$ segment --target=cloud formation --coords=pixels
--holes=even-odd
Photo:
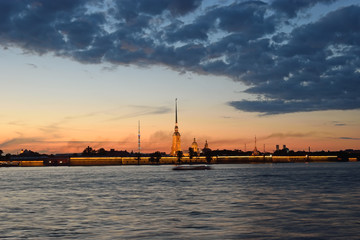
[[[44,141],[45,139],[46,138],[38,137],[30,138],[18,137],[20,138],[15,138],[9,139],[1,143],[0,144],[0,148],[3,148],[15,146],[24,144],[33,143],[40,143]]]
[[[146,106],[132,105],[128,107],[132,108],[134,110],[133,112],[125,115],[121,115],[117,117],[109,119],[111,121],[120,119],[133,118],[141,116],[150,115],[159,115],[168,113],[172,110],[170,108],[163,106]]]
[[[338,139],[345,140],[360,140],[360,138],[346,137],[341,137]]]
[[[315,132],[289,132],[283,133],[279,132],[277,133],[273,133],[263,138],[262,140],[264,140],[276,138],[280,139],[287,138],[306,138],[316,136],[322,136],[327,133]]]
[[[137,143],[132,139],[134,138],[127,136],[118,141],[104,140],[98,140],[80,141],[76,140],[68,141],[56,140],[48,138],[42,137],[35,137],[31,138],[23,137],[19,137],[6,140],[0,144],[0,149],[6,148],[10,152],[14,153],[19,152],[23,149],[27,149],[41,153],[57,153],[61,152],[66,153],[73,153],[80,152],[88,146],[96,149],[103,148],[110,149],[116,146],[120,149],[116,150],[131,150],[137,147]]]
[[[320,17],[313,16],[310,11],[315,6],[332,4],[337,0],[283,0],[217,1],[212,5],[206,5],[207,1],[193,0],[112,0],[106,1],[72,0],[53,1],[49,0],[28,0],[26,1],[0,1],[0,45],[20,47],[26,51],[39,54],[52,53],[57,56],[66,57],[84,63],[100,63],[107,62],[124,65],[165,65],[175,70],[226,76],[247,85],[246,93],[257,96],[259,100],[241,100],[233,101],[228,104],[238,110],[268,114],[277,114],[325,110],[347,110],[360,108],[360,98],[358,93],[360,89],[360,7],[358,2],[341,6],[342,2],[338,1],[340,7],[330,12],[317,13]],[[313,21],[304,21],[301,14],[306,14]]]

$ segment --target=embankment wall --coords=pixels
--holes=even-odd
[[[26,167],[53,166],[95,166],[118,165],[152,165],[177,164],[179,163],[177,157],[162,157],[159,162],[151,161],[151,157],[139,157],[141,158],[133,157],[71,157],[65,161],[38,160],[24,161],[18,161],[20,162],[19,166]],[[285,163],[308,162],[333,162],[342,161],[336,156],[273,156],[213,156],[210,163],[215,164],[225,164],[268,163]],[[188,157],[183,157],[181,160],[181,164],[202,164],[207,163],[206,157],[203,156],[199,157],[195,157],[191,159]],[[354,159],[349,159],[349,161],[354,161]]]
[[[214,157],[214,162],[220,164],[224,164],[245,163],[278,163],[311,162],[332,162],[339,161],[338,157],[336,156],[217,156],[219,157]]]
[[[33,161],[18,161],[20,162],[19,166],[24,167],[35,167],[44,166],[43,161],[44,160],[35,160]]]

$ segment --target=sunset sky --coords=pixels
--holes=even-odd
[[[178,99],[178,118],[183,150],[187,150],[195,137],[201,149],[207,139],[210,149],[253,149],[256,135],[258,150],[274,151],[276,143],[294,150],[323,150],[360,149],[360,0],[282,0],[246,1],[224,0],[214,1],[184,0],[107,0],[101,1],[79,0],[0,0],[0,66],[1,70],[0,119],[0,149],[7,153],[16,153],[25,148],[42,153],[67,153],[80,152],[87,147],[137,151],[138,121],[141,121],[141,140],[143,152],[163,151],[169,153],[174,129],[174,102]]]

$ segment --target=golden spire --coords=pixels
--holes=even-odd
[[[175,100],[175,124],[177,125],[178,124],[177,113],[177,97]]]
[[[177,97],[175,100],[175,127],[173,135],[172,145],[170,155],[175,156],[176,156],[178,151],[181,151],[181,147],[180,134],[178,131],[178,126],[177,109]]]

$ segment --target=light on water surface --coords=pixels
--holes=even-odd
[[[357,201],[360,197],[359,177],[360,163],[290,164],[230,165],[215,165],[212,171],[171,171],[171,166],[125,166],[103,167],[58,167],[26,168],[1,168],[0,235],[6,239],[176,239],[286,239],[292,238],[325,239],[333,238],[356,239],[360,220],[360,208]]]

